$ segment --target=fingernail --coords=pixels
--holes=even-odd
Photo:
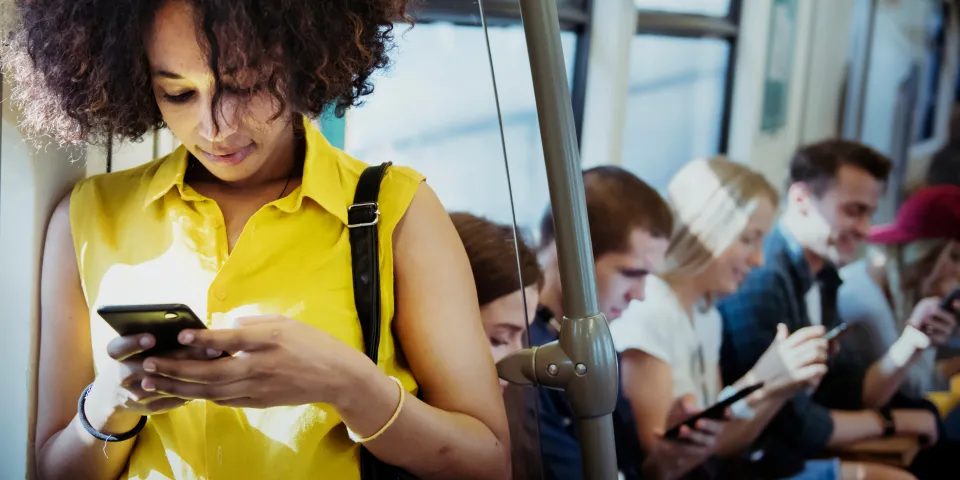
[[[140,346],[144,348],[148,348],[152,346],[153,344],[153,340],[152,336],[148,335],[145,335],[140,338],[139,342]]]
[[[180,334],[180,342],[183,344],[191,344],[195,339],[195,335],[192,333],[188,332],[184,332]]]
[[[144,370],[148,372],[155,372],[156,370],[156,366],[154,361],[152,360],[148,360],[144,361],[143,366]]]
[[[207,348],[206,352],[208,357],[213,358],[215,358],[221,355],[221,352],[217,350]]]
[[[141,387],[146,391],[151,391],[151,392],[155,390],[155,386],[153,382],[148,379],[144,379],[142,382]]]

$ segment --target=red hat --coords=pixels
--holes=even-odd
[[[922,188],[908,198],[899,209],[893,223],[872,227],[867,240],[872,243],[883,244],[901,244],[923,239],[935,239],[939,238],[960,239],[960,186],[949,185]]]

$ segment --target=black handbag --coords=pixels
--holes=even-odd
[[[391,162],[369,167],[362,172],[357,185],[353,203],[348,209],[348,225],[350,238],[355,304],[362,331],[365,353],[374,363],[378,363],[378,352],[380,343],[381,311],[378,226],[380,214],[378,207],[378,198],[381,182]],[[414,476],[399,468],[385,463],[376,458],[371,452],[361,445],[360,454],[361,480],[417,480]]]

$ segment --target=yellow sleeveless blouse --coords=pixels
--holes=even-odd
[[[228,254],[226,231],[218,205],[183,182],[189,153],[182,147],[166,157],[134,169],[92,177],[77,184],[70,200],[71,224],[83,289],[89,309],[95,366],[109,361],[105,345],[117,335],[96,313],[97,308],[108,305],[182,303],[189,306],[213,328],[232,326],[233,317],[255,314],[281,314],[320,328],[347,344],[362,351],[362,336],[354,302],[347,214],[360,174],[367,165],[332,147],[316,128],[306,121],[307,147],[302,186],[285,197],[263,207],[249,219],[233,251]],[[359,479],[359,449],[348,437],[338,413],[326,403],[252,410],[224,407],[205,401],[195,401],[167,413],[151,416],[129,459],[125,478],[148,479]],[[415,379],[399,358],[391,327],[394,312],[392,234],[424,178],[411,169],[394,166],[387,171],[380,193],[380,258],[383,337],[379,352],[380,366],[388,375],[397,376],[411,393],[416,390]]]

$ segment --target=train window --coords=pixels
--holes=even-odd
[[[414,27],[398,26],[393,67],[374,80],[375,91],[362,106],[350,110],[347,116],[344,147],[347,152],[369,163],[389,161],[412,167],[424,174],[449,211],[466,210],[503,223],[511,222],[510,197],[508,193],[500,131],[483,28],[437,23],[425,23]],[[510,164],[518,221],[521,227],[534,227],[549,200],[539,127],[524,33],[520,25],[489,28],[490,41],[503,118],[504,140]],[[576,49],[576,33],[564,31],[562,39],[569,81],[572,76],[573,57]]]
[[[639,9],[680,13],[699,14],[713,16],[726,16],[729,11],[731,0],[634,0],[634,3]]]
[[[925,70],[917,101],[917,120],[918,124],[915,130],[914,142],[921,142],[935,137],[937,126],[937,107],[939,103],[941,79],[946,45],[946,21],[945,8],[942,4],[934,7],[928,16],[924,42],[926,49],[924,57]]]
[[[723,108],[730,44],[723,39],[670,37],[647,35],[638,35],[633,38],[630,53],[630,64],[628,100],[622,152],[622,164],[656,188],[662,189],[677,170],[688,161],[698,157],[717,154],[720,148]]]

